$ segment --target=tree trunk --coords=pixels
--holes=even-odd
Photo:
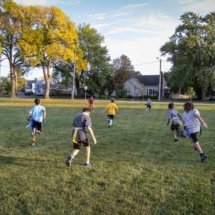
[[[11,98],[16,98],[16,76],[14,70],[13,66],[12,68],[12,63],[10,63],[10,70],[11,84]]]
[[[45,99],[49,99],[50,97],[49,98],[50,90],[50,78],[46,78],[45,80],[46,86],[45,95]]]
[[[45,99],[49,99],[50,97],[49,98],[50,90],[50,80],[49,67],[47,66],[46,68],[45,65],[44,65],[42,66],[43,70],[44,79],[46,84],[45,89]]]
[[[201,99],[202,101],[206,100],[206,88],[202,88],[201,91]]]

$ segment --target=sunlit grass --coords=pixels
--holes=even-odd
[[[208,123],[209,128],[203,131],[200,141],[208,157],[208,161],[203,164],[199,162],[199,157],[190,143],[180,139],[178,146],[173,143],[169,128],[166,124],[166,104],[154,104],[152,114],[144,114],[144,103],[134,103],[130,104],[125,102],[119,103],[120,109],[119,114],[114,121],[112,128],[108,128],[105,119],[104,106],[109,101],[97,101],[96,113],[92,115],[93,128],[98,141],[98,145],[92,145],[92,158],[93,168],[85,169],[82,164],[85,160],[84,148],[74,161],[72,168],[67,168],[64,162],[70,150],[70,141],[71,125],[74,115],[82,109],[86,101],[77,101],[78,107],[66,107],[63,101],[49,106],[44,100],[44,104],[47,108],[47,119],[44,129],[44,134],[38,138],[38,145],[32,149],[30,138],[30,131],[25,128],[26,124],[27,112],[34,101],[30,100],[26,106],[21,107],[5,106],[0,107],[0,182],[0,214],[30,214],[34,215],[89,214],[105,214],[109,215],[116,214],[165,214],[214,214],[215,184],[215,152],[214,137],[215,131],[214,122],[215,118],[214,111],[214,106],[198,106],[202,115]],[[178,104],[178,109],[182,106]],[[63,106],[58,107],[59,103]]]

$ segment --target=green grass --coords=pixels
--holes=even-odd
[[[154,105],[152,114],[144,114],[142,103],[120,103],[120,112],[114,121],[112,129],[107,128],[103,107],[106,102],[97,103],[96,113],[92,117],[94,130],[98,143],[97,145],[92,145],[92,151],[91,160],[93,164],[92,168],[85,168],[81,165],[85,160],[85,153],[84,148],[76,158],[71,168],[67,168],[64,162],[70,150],[70,143],[71,123],[74,116],[86,102],[80,101],[67,107],[66,101],[60,102],[45,103],[47,110],[47,120],[44,130],[44,134],[38,138],[38,145],[32,149],[30,141],[30,131],[25,129],[27,113],[32,102],[28,101],[23,107],[19,107],[21,103],[13,105],[7,100],[8,105],[1,105],[0,111],[0,214],[5,215],[49,215],[98,214],[113,215],[118,214],[127,215],[161,214],[165,215],[198,214],[210,215],[215,214],[215,147],[214,143],[215,131],[214,123],[215,119],[215,106],[198,106],[204,119],[208,122],[208,129],[203,131],[200,142],[208,157],[208,161],[203,164],[199,162],[199,157],[192,147],[191,143],[181,139],[178,145],[173,143],[169,128],[166,124],[166,105]]]

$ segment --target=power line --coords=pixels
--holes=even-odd
[[[148,62],[136,64],[133,65],[136,66],[142,65],[151,64],[158,63],[158,61],[150,61],[152,62]]]

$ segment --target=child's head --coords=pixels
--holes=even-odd
[[[35,98],[34,102],[35,102],[36,105],[39,105],[40,103],[40,99],[39,98]]]
[[[174,107],[174,103],[169,103],[168,106],[169,109],[173,109]]]
[[[112,97],[110,101],[112,102],[115,102],[115,99],[113,98]]]
[[[82,112],[85,113],[90,113],[91,111],[91,109],[87,107],[83,108]]]
[[[184,105],[184,110],[187,112],[194,109],[194,106],[192,102],[186,102]]]

